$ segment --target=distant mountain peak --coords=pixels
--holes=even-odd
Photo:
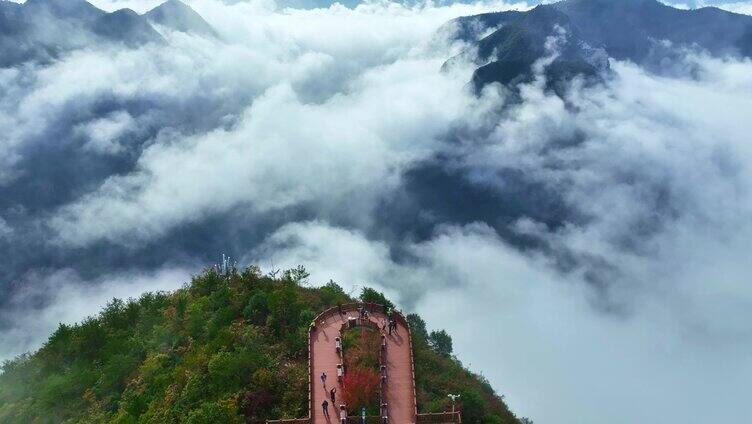
[[[153,12],[160,11],[168,11],[182,13],[191,12],[196,13],[192,8],[183,2],[179,0],[168,0],[155,7],[146,13],[147,15]]]
[[[93,29],[96,34],[114,41],[118,41],[131,46],[135,46],[151,42],[163,42],[162,37],[151,26],[144,18],[131,9],[124,8],[102,16],[94,24]]]
[[[201,16],[179,0],[170,0],[142,15],[130,9],[121,9],[109,14],[85,0],[28,0],[24,3],[12,3],[5,0],[0,0],[0,69],[24,62],[47,63],[70,51],[103,43],[107,44],[114,43],[130,47],[138,47],[146,44],[167,42],[154,26],[213,37],[218,36],[214,30]]]
[[[23,5],[24,8],[38,12],[43,11],[59,18],[91,20],[103,15],[105,12],[97,8],[85,0],[27,0]]]
[[[139,14],[133,10],[129,8],[123,8],[115,11],[111,13],[111,15],[116,16],[122,16],[135,17],[139,16]]]
[[[677,9],[654,0],[565,0],[556,3],[541,5],[524,12],[511,11],[469,16],[452,21],[455,37],[471,44],[471,48],[460,54],[459,58],[477,58],[478,66],[473,79],[476,89],[495,81],[509,86],[532,79],[532,65],[546,53],[543,48],[548,36],[555,33],[557,27],[566,29],[566,39],[559,54],[547,71],[548,81],[565,81],[577,75],[596,76],[604,69],[602,57],[628,60],[659,71],[668,52],[662,41],[668,41],[669,45],[703,49],[714,55],[731,55],[752,56],[752,17],[732,13],[715,8],[705,8],[689,10]]]
[[[85,0],[28,0],[23,4],[26,6],[35,6],[42,5],[55,7],[61,9],[75,9],[83,6],[88,7],[95,7]]]
[[[206,36],[217,37],[217,32],[202,17],[189,6],[178,0],[169,0],[149,11],[144,15],[148,20],[156,24],[178,31],[197,34]]]

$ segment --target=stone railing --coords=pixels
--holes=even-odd
[[[275,420],[267,420],[266,424],[311,424],[312,419],[311,414],[314,409],[312,392],[314,382],[313,371],[313,357],[312,359],[313,345],[312,330],[320,323],[324,322],[331,316],[337,314],[358,311],[359,306],[363,305],[369,313],[376,312],[380,312],[386,315],[386,310],[382,305],[374,303],[350,303],[332,307],[322,312],[314,318],[313,322],[308,334],[308,359],[309,391],[308,396],[309,410],[307,418]],[[409,323],[401,312],[394,310],[394,318],[401,323],[407,330],[411,356],[411,369],[413,380],[415,382],[415,370],[413,354],[413,345]],[[420,421],[420,417],[439,415],[443,414],[417,414],[417,405],[415,393],[415,387],[413,384],[413,405],[415,405],[415,413],[418,418],[417,423],[443,423],[443,421]],[[378,331],[380,327],[369,319],[358,319],[357,325],[362,325],[373,328]],[[376,416],[368,416],[366,419],[367,424],[380,424],[380,417]],[[347,417],[348,424],[360,424],[360,417]],[[452,423],[458,423],[461,421],[445,421]],[[455,414],[459,418],[459,412]],[[423,419],[433,419],[429,417]]]
[[[366,416],[366,424],[381,424],[380,419],[378,416]],[[361,424],[361,417],[359,416],[348,416],[347,420],[347,424]]]
[[[309,377],[308,386],[308,398],[309,408],[307,420],[309,424],[312,420],[312,414],[314,409],[313,392],[313,363],[312,359],[313,351],[313,343],[312,332],[309,328],[308,335],[308,373]],[[269,424],[268,420],[266,424]]]
[[[430,413],[418,414],[416,417],[416,424],[457,424],[461,424],[461,417],[460,412],[444,412],[442,413]]]
[[[417,405],[417,395],[415,389],[415,372],[414,355],[413,346],[412,335],[409,323],[403,314],[399,312],[395,312],[395,319],[403,325],[407,329],[409,345],[411,370],[413,382],[413,403],[415,410],[415,415],[418,416]]]
[[[379,396],[379,411],[380,416],[388,416],[388,412],[384,411],[383,406],[386,405],[386,396],[387,386],[386,388],[387,381],[382,379],[380,374]],[[387,365],[387,359],[386,357],[387,353],[382,344],[382,340],[385,336],[381,334],[379,341],[379,363],[380,373],[381,375],[381,368]]]
[[[347,304],[343,304],[339,306],[332,307],[320,313],[313,321],[317,323],[325,320],[332,315],[339,314],[340,312],[345,313],[353,311],[358,311],[358,307],[363,304],[368,312],[378,312],[385,313],[383,306],[378,304],[372,303],[349,303]]]
[[[342,325],[340,329],[340,333],[344,333],[346,330],[355,328],[359,327],[363,327],[375,331],[379,331],[379,326],[375,323],[369,319],[365,318],[355,318],[351,320],[355,323],[351,328],[349,321],[345,321]]]
[[[460,412],[444,412],[442,413],[426,413],[417,415],[416,424],[461,424]],[[310,424],[311,420],[308,418],[303,418],[301,419],[271,420],[267,420],[267,424]],[[376,416],[366,416],[366,424],[380,424],[380,417]],[[349,416],[347,420],[348,424],[360,424],[361,417],[357,416]]]

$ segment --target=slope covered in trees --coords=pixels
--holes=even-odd
[[[286,272],[279,278],[263,275],[258,268],[252,267],[226,278],[213,270],[206,271],[174,293],[149,293],[131,301],[113,300],[98,315],[73,326],[60,325],[40,350],[4,363],[0,377],[0,423],[244,423],[254,423],[273,418],[306,416],[308,407],[307,344],[308,326],[317,312],[338,303],[353,302],[353,298],[332,282],[320,288],[306,287],[306,272],[301,268]],[[517,423],[516,419],[484,379],[467,371],[452,355],[451,337],[443,331],[428,333],[422,319],[416,315],[409,315],[414,338],[418,404],[420,412],[437,412],[449,408],[447,393],[462,393],[463,422],[468,423]],[[381,294],[371,289],[363,289],[360,300],[391,304]]]

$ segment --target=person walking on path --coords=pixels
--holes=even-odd
[[[347,424],[347,412],[344,405],[341,405],[340,408],[340,420],[341,424]]]
[[[335,404],[336,400],[336,388],[332,388],[330,391],[330,396],[332,404]]]
[[[327,400],[324,400],[322,403],[322,407],[324,416],[328,418],[329,418],[328,406],[329,404]]]
[[[327,375],[326,372],[322,372],[321,376],[321,380],[324,386],[326,386]]]

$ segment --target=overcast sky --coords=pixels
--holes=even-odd
[[[220,33],[219,41],[160,29],[168,43],[126,50],[92,44],[53,63],[0,69],[0,257],[6,258],[0,277],[7,294],[0,301],[0,359],[38,348],[58,322],[75,322],[99,309],[108,299],[176,288],[224,253],[268,270],[305,264],[315,285],[334,279],[350,291],[367,284],[387,292],[405,310],[422,314],[430,327],[448,329],[459,358],[487,378],[518,415],[531,417],[537,423],[594,424],[750,422],[752,409],[747,399],[752,375],[752,295],[749,248],[752,244],[752,62],[681,50],[659,76],[628,62],[611,61],[613,75],[603,84],[586,88],[574,85],[565,100],[544,91],[541,77],[523,88],[519,104],[494,87],[475,97],[467,88],[473,67],[464,63],[440,73],[443,62],[461,49],[436,30],[451,18],[488,11],[530,8],[523,2],[407,6],[384,2],[313,9],[280,8],[271,0],[228,2],[196,0],[187,2]],[[128,6],[142,13],[160,2],[151,0],[93,1],[106,11]],[[737,12],[752,11],[748,2],[723,5]]]

